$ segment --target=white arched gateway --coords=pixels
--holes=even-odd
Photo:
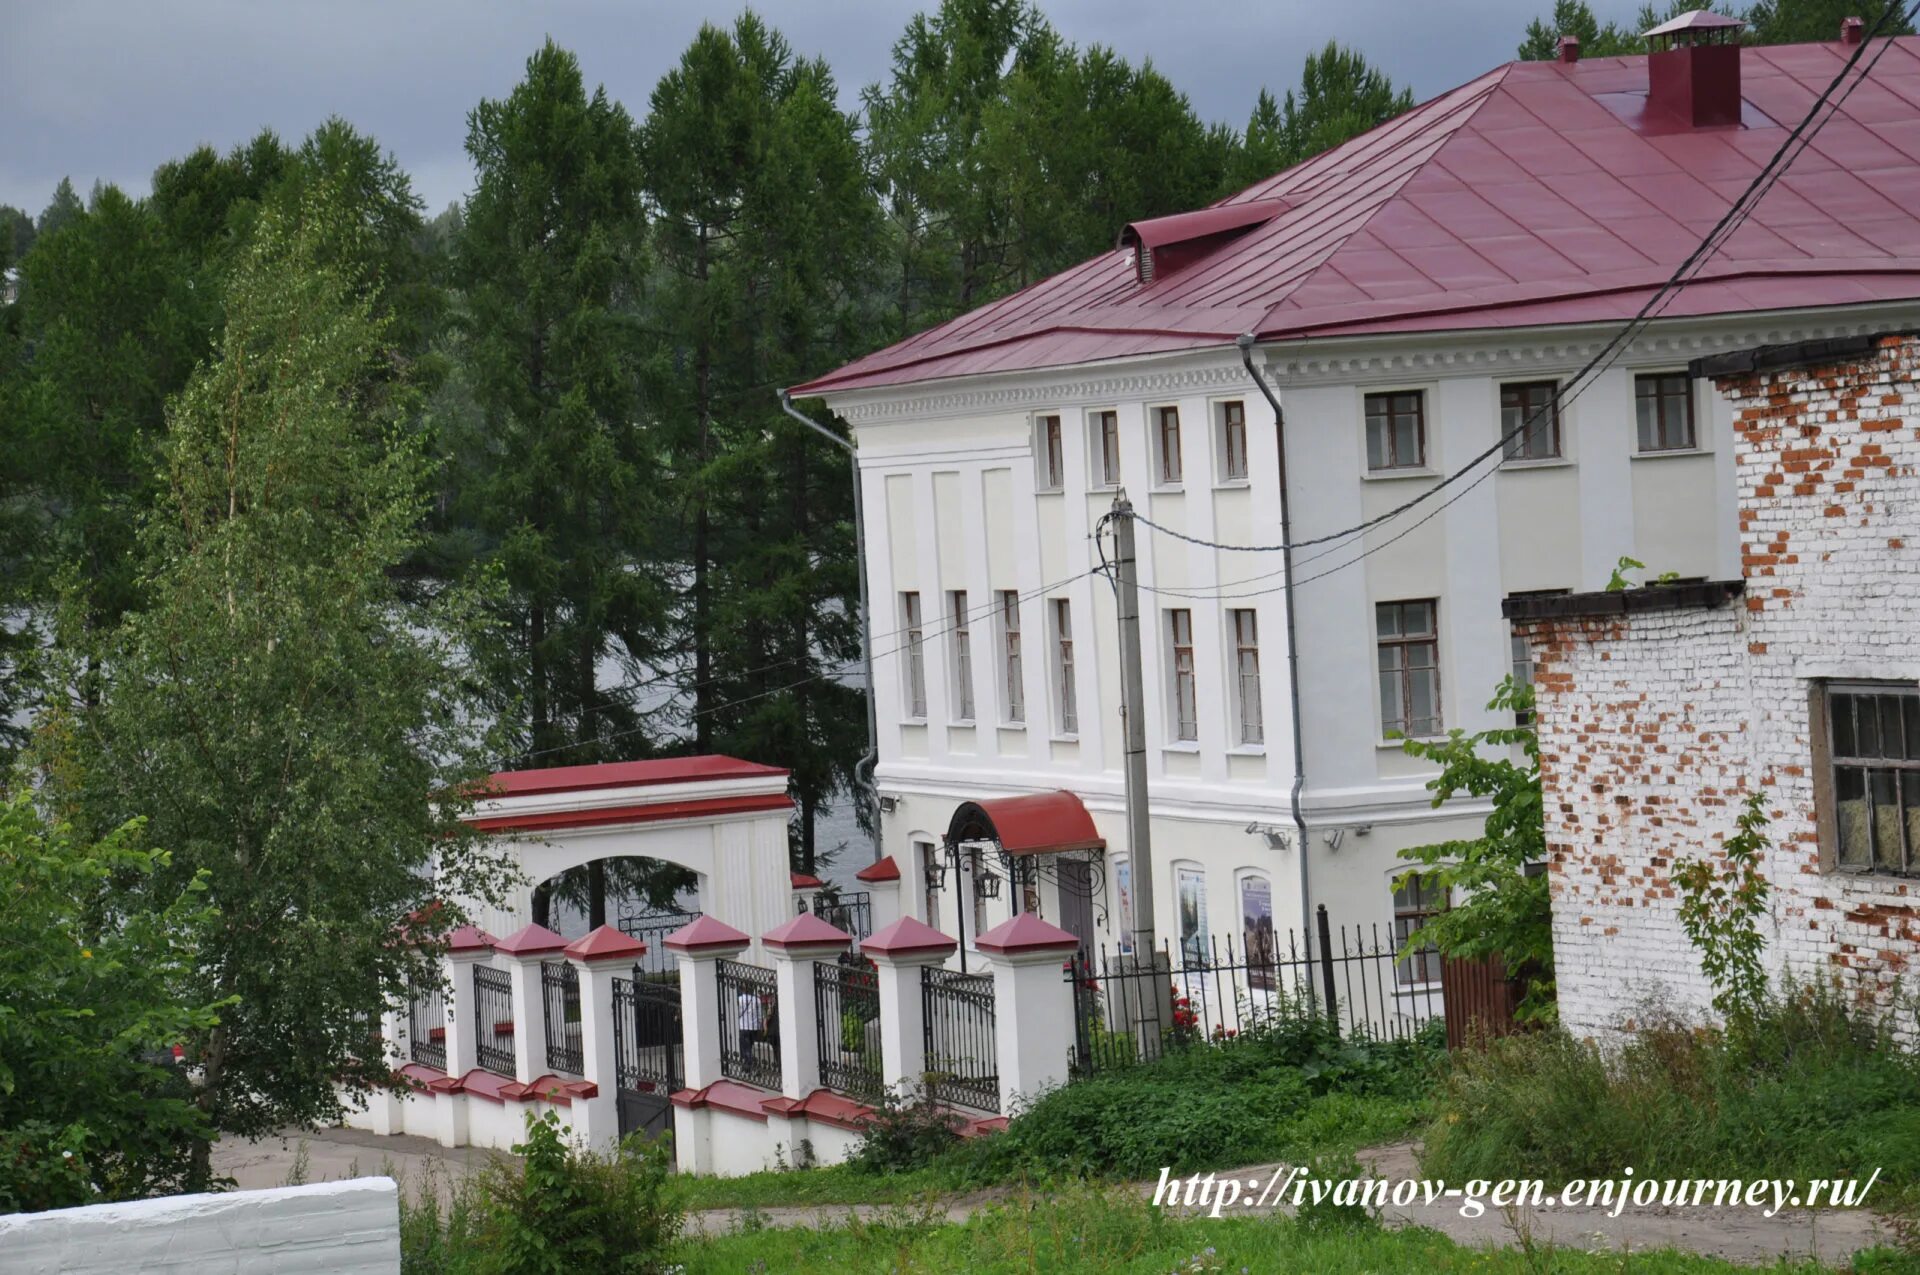
[[[533,890],[545,879],[599,859],[629,856],[656,859],[685,867],[696,874],[702,910],[756,938],[791,916],[793,891],[788,858],[788,828],[791,811],[786,770],[719,755],[698,756],[496,773],[467,819],[474,828],[494,835],[494,849],[518,867],[523,878],[506,908],[471,907],[472,920],[484,933],[510,935],[531,922]]]

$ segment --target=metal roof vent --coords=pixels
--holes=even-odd
[[[1556,50],[1557,60],[1564,64],[1573,64],[1579,62],[1581,51],[1581,43],[1578,37],[1573,35],[1561,35],[1556,42]]]
[[[1642,33],[1648,42],[1649,107],[1690,127],[1713,127],[1740,124],[1742,110],[1739,33],[1745,25],[1744,21],[1699,8]]]
[[[1850,46],[1859,45],[1864,40],[1865,26],[1863,18],[1856,16],[1848,16],[1843,19],[1841,26],[1840,40],[1842,44]]]
[[[1132,251],[1136,280],[1143,287],[1207,256],[1232,241],[1266,223],[1292,206],[1287,200],[1275,199],[1230,204],[1128,224],[1121,232],[1117,247]]]

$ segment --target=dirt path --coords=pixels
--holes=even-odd
[[[1491,1209],[1475,1219],[1461,1216],[1457,1203],[1438,1202],[1388,1210],[1382,1220],[1389,1226],[1426,1226],[1468,1246],[1521,1247],[1525,1245],[1640,1251],[1668,1247],[1745,1263],[1767,1262],[1783,1256],[1812,1257],[1834,1266],[1880,1239],[1884,1228],[1866,1211],[1787,1211],[1768,1219],[1757,1209],[1626,1210],[1616,1219],[1604,1208],[1531,1208],[1512,1213]],[[381,1174],[399,1175],[411,1186],[431,1173],[443,1188],[501,1155],[473,1148],[445,1149],[426,1139],[336,1129],[251,1142],[224,1141],[215,1147],[214,1166],[244,1189],[285,1185],[305,1147],[305,1180],[318,1181]],[[736,1228],[749,1213],[757,1224],[778,1228],[831,1226],[849,1219],[900,1218],[960,1222],[1009,1195],[1006,1190],[991,1190],[929,1204],[853,1204],[711,1209],[688,1214],[687,1229],[694,1234],[721,1234]],[[1359,1155],[1374,1176],[1394,1180],[1420,1177],[1412,1142],[1373,1148]],[[1278,1166],[1268,1164],[1221,1171],[1217,1176],[1254,1184],[1245,1193],[1255,1198]],[[1275,1205],[1264,1210],[1244,1207],[1223,1211],[1223,1217],[1293,1211]],[[1155,1183],[1138,1183],[1132,1188],[1151,1200]]]

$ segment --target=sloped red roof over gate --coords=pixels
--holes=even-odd
[[[1224,345],[1248,330],[1264,340],[1625,320],[1659,287],[1748,185],[1853,51],[1837,42],[1742,49],[1743,125],[1696,129],[1655,127],[1648,114],[1646,57],[1509,63],[1216,206],[1279,200],[1279,212],[1189,264],[1140,284],[1127,251],[1114,250],[796,388],[796,397]],[[1672,316],[1804,308],[1920,297],[1920,37],[1902,37],[1844,103],[1749,218],[1662,313]]]
[[[955,810],[947,835],[948,842],[996,840],[1006,853],[1020,855],[1106,848],[1080,798],[1071,792],[1057,791],[1043,794],[965,802]]]

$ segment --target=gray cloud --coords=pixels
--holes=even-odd
[[[96,179],[144,193],[153,167],[204,142],[225,150],[268,126],[294,141],[329,114],[340,114],[393,150],[434,212],[464,193],[472,176],[463,151],[467,113],[477,99],[509,92],[528,55],[547,34],[579,55],[586,75],[642,116],[651,90],[704,21],[729,22],[741,6],[720,0],[560,0],[539,6],[462,0],[171,0],[167,3],[4,0],[0,14],[0,201],[38,211],[64,174],[84,192]],[[1134,61],[1149,58],[1190,97],[1203,117],[1241,125],[1262,85],[1280,93],[1295,82],[1304,54],[1334,38],[1359,48],[1419,97],[1432,96],[1511,57],[1527,20],[1551,8],[1550,0],[1462,0],[1449,4],[1364,0],[1254,4],[1156,0],[1053,0],[1043,6],[1054,25],[1076,44],[1104,43]],[[802,54],[826,56],[850,108],[862,86],[884,76],[892,43],[918,5],[884,0],[781,0],[757,8]],[[1603,18],[1630,19],[1634,0],[1604,0],[1594,6]]]

